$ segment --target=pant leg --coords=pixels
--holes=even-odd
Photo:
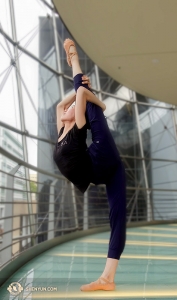
[[[122,160],[116,171],[109,181],[106,185],[107,194],[108,198],[109,206],[110,209],[109,216],[111,231],[110,236],[108,253],[107,257],[110,258],[118,259],[119,260],[125,246],[126,236],[126,179],[125,170]]]
[[[92,161],[93,171],[94,177],[93,175],[92,183],[96,184],[105,184],[112,175],[117,168],[117,166],[121,159],[117,147],[109,129],[106,119],[101,108],[93,103],[87,102],[86,107],[86,113],[91,130],[92,136],[92,144],[88,148],[88,152],[90,156]]]
[[[92,123],[92,129],[91,127],[92,135],[92,140],[96,140],[101,139],[107,139],[107,136],[111,137],[110,136],[110,132],[104,115],[102,109],[98,106],[88,101],[86,105],[86,119],[90,122],[88,123]],[[83,73],[80,73],[73,77],[74,83],[74,87],[77,94],[77,89],[81,86],[83,86],[94,94],[92,90],[88,87],[88,84],[82,84],[82,79]]]
[[[92,90],[89,88],[88,84],[82,84],[82,80],[83,82],[82,77],[84,74],[82,73],[77,74],[76,77],[75,75],[73,79],[74,81],[74,86],[76,93],[77,91],[77,89],[81,86],[82,86],[89,90],[94,94]]]
[[[109,244],[108,257],[111,258],[118,259],[119,260],[125,246],[126,236],[126,182],[125,169],[120,157],[114,141],[109,129],[101,108],[94,104],[87,101],[86,112],[86,116],[87,122],[89,122],[92,134],[92,138],[93,142],[89,148],[89,153],[92,159],[94,174],[94,178],[95,182],[91,181],[96,184],[102,183],[106,183],[106,187],[109,205],[110,210],[109,215],[111,231]],[[83,74],[77,74],[74,78],[74,86],[77,93],[78,86],[83,86],[92,92],[92,91],[87,84],[82,84],[82,78]],[[112,167],[112,163],[114,164],[114,168]],[[104,176],[104,172],[106,176]]]
[[[88,101],[86,105],[86,118],[87,128],[91,130],[93,143],[89,146],[88,151],[92,161],[93,173],[92,180],[91,182],[95,184],[105,184],[110,176],[111,176],[116,168],[117,164],[120,160],[120,156],[119,153],[109,129],[107,122],[102,110],[99,106],[92,103]],[[74,87],[76,91],[81,86],[85,87],[92,92],[92,91],[87,84],[82,84],[82,78],[83,74],[79,72],[74,78]]]

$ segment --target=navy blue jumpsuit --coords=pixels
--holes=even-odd
[[[111,230],[108,253],[107,257],[117,259],[119,260],[125,246],[126,236],[126,178],[125,169],[114,141],[109,129],[104,115],[102,109],[98,106],[90,102],[87,102],[86,107],[86,119],[92,134],[92,144],[87,148],[92,161],[93,173],[92,183],[97,184],[105,184],[109,205],[109,217]],[[85,87],[93,93],[87,84],[82,84],[82,78],[83,74],[77,74],[74,78],[74,84],[75,92],[81,86]]]

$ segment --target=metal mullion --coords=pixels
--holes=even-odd
[[[18,56],[18,50],[17,46],[14,46],[14,52],[16,60],[16,77],[17,81],[18,95],[19,106],[20,118],[21,128],[24,132],[25,130],[25,125],[24,106],[22,92],[22,88],[20,79],[19,75],[20,71],[20,68]],[[13,40],[17,42],[16,26],[15,21],[15,15],[14,11],[13,0],[9,0],[10,12],[11,20],[12,32]],[[28,162],[28,153],[26,136],[23,135],[22,137],[22,141],[24,158],[25,162],[29,163]],[[31,232],[33,232],[33,218],[30,214],[29,223],[29,224]],[[29,170],[26,166],[25,170],[25,174],[27,179],[31,178],[30,177],[29,174]],[[33,207],[28,203],[28,210],[31,215]],[[31,197],[30,193],[27,192],[27,202],[30,201],[30,197]],[[30,191],[30,185],[28,181],[26,182],[27,190]],[[35,243],[35,241],[33,238],[32,240],[32,245],[36,244]],[[19,69],[19,74],[18,72]]]
[[[2,265],[0,265],[0,269],[1,268],[5,265],[9,263],[8,262],[14,259],[14,257],[11,257],[11,259],[7,261]],[[11,247],[12,246],[20,242],[20,240],[19,240],[15,242],[10,244]],[[2,249],[3,250],[4,250],[8,248],[9,246],[7,246]],[[20,255],[23,251],[18,254]],[[25,248],[24,252],[26,250]]]
[[[118,100],[120,100],[134,104],[136,104],[134,103],[146,106],[160,108],[168,110],[174,110],[174,108],[172,107],[168,107],[160,106],[153,104],[148,103],[140,102],[136,100],[137,101],[133,101],[125,99],[124,99],[114,94],[109,93],[102,90],[101,89],[101,93],[105,95],[109,96]],[[98,90],[97,92],[99,92]]]
[[[25,45],[24,43],[24,49],[28,47],[29,45],[33,40],[38,33],[39,29],[39,23],[35,28],[28,33],[27,34],[27,35],[22,38],[19,42],[19,43],[27,36],[33,31],[34,31],[32,35],[26,43]],[[46,26],[47,21],[45,18],[43,21],[42,19],[41,26],[41,28],[42,30],[42,26],[43,28],[45,24]],[[23,52],[22,51],[20,52],[19,50],[18,57],[19,59],[20,57]]]
[[[105,95],[109,96],[118,100],[120,100],[125,102],[134,103],[132,101],[122,98],[114,94],[109,93],[102,90],[100,90],[101,93]]]
[[[11,190],[19,192],[23,192],[28,193],[26,192],[30,193],[31,195],[31,193],[38,194],[46,195],[50,195],[50,194],[46,192],[47,193],[41,192],[35,192],[35,193],[31,191],[29,192],[27,190],[23,190],[14,188],[10,188],[5,186],[0,186],[0,188],[6,189],[7,190]],[[29,203],[35,203],[33,201],[29,201]],[[23,204],[28,204],[24,202],[23,202]],[[15,200],[13,203],[16,202]],[[20,201],[19,202],[20,204]]]
[[[12,59],[13,55],[12,56],[11,50],[8,43],[7,42],[7,38],[6,40],[5,36],[3,36],[7,47],[9,51],[9,52],[8,56]],[[0,25],[0,27],[3,31],[2,27],[1,22]],[[3,49],[4,49],[4,48],[2,45]]]
[[[16,42],[5,32],[1,26],[0,27],[0,32],[9,42],[15,46],[15,44],[16,46],[18,42]]]
[[[55,8],[51,6],[48,2],[44,0],[40,0],[42,3],[43,1],[43,5],[44,3],[48,8],[52,10],[52,12],[53,12]]]
[[[18,217],[18,218],[22,216],[29,216],[29,214],[22,214],[24,215],[20,214],[22,215],[13,215],[6,217],[1,218],[1,220],[4,220],[10,218],[14,218]],[[37,213],[33,213],[33,215],[37,215]],[[2,205],[2,203],[6,204],[6,202],[1,202]],[[15,228],[14,230],[16,230]],[[29,226],[29,225],[28,224],[28,226]]]
[[[133,90],[132,92],[132,95],[135,102],[134,105],[135,109],[136,121],[137,119],[138,132],[139,140],[140,150],[142,158],[143,172],[144,172],[145,186],[147,190],[146,194],[147,196],[147,221],[149,221],[153,219],[153,211],[152,204],[150,200],[150,194],[147,176],[147,172],[144,157],[144,152],[142,138],[140,127],[140,123],[139,119],[138,108],[137,103],[136,94]],[[150,209],[150,214],[149,212]]]
[[[168,107],[160,106],[153,104],[147,103],[136,101],[134,102],[143,106],[148,106],[152,107],[165,109],[168,110],[172,110],[175,108],[171,107]]]
[[[0,72],[0,77],[7,71],[8,71],[9,68],[11,68],[11,65],[9,66],[1,73]],[[1,44],[1,43],[0,42],[0,44]]]
[[[11,232],[13,232],[22,228],[29,227],[29,225],[25,225],[25,226],[20,227],[12,229],[13,230],[5,231],[3,232],[3,236]],[[12,240],[16,239],[17,238],[13,237]],[[38,224],[36,223],[32,224],[34,225]],[[23,216],[22,214],[21,216]],[[22,236],[23,238],[23,235]],[[25,236],[24,235],[24,237],[25,237]],[[2,238],[2,240],[3,240],[3,239]]]
[[[76,230],[79,228],[75,227],[68,227],[70,228],[66,228],[54,230],[54,232],[61,232],[66,231],[70,231],[71,229]],[[40,232],[35,235],[36,236],[48,233],[48,231],[42,231],[44,232]]]
[[[154,110],[155,113],[158,117],[160,121],[161,119],[161,121],[164,126],[168,126],[167,125],[171,119],[170,117],[166,124],[164,124],[164,122],[162,118],[161,117],[160,115],[159,117],[159,113],[158,115],[157,110]],[[167,128],[168,132],[168,134],[172,136],[173,139],[175,139],[175,138],[172,133],[171,133],[169,129],[170,129],[175,126],[171,126],[173,127]],[[170,110],[172,110],[172,117],[173,119],[173,114],[174,112],[173,105]]]
[[[54,178],[63,179],[61,180],[65,180],[67,179],[59,175],[54,174],[56,173],[51,173],[49,172],[34,166],[24,161],[13,155],[4,149],[5,148],[0,147],[0,153],[5,156],[12,160],[20,165],[22,165],[30,169],[46,175],[50,176]]]
[[[10,43],[14,45],[14,47],[16,47],[24,53],[35,60],[36,61],[38,62],[50,71],[58,76],[59,75],[64,75],[59,73],[58,72],[58,71],[54,69],[47,64],[43,61],[41,60],[33,54],[24,48],[25,47],[20,46],[18,41],[14,41],[11,37],[0,28],[0,33],[4,36],[5,36],[6,39],[9,40]],[[12,0],[8,0],[10,1]]]
[[[149,191],[157,191],[162,192],[166,191],[173,192],[177,192],[177,188],[176,190],[172,189],[157,189],[149,188],[143,187],[145,188],[141,187],[143,188],[131,187],[126,187],[127,190],[136,190],[136,189],[140,190],[144,191],[142,190]],[[98,185],[101,187],[105,187],[105,185],[103,184]],[[90,185],[93,186],[93,184]]]
[[[32,98],[26,85],[20,73],[19,65],[17,66],[16,67],[16,71],[18,75],[18,79],[20,83],[20,86],[24,85],[23,86],[24,90],[25,88],[26,94],[27,94],[33,108],[35,112],[38,117],[38,119],[41,123],[41,127],[42,127],[47,137],[47,139],[50,137],[47,132],[45,128],[44,124],[41,119],[36,108]],[[23,134],[22,139],[26,140],[26,135],[24,135]],[[24,115],[24,111],[23,109],[23,113]],[[22,101],[21,101],[22,103],[24,102]],[[21,79],[21,83],[20,81]],[[25,122],[24,123],[25,125]],[[25,127],[24,128],[25,130]]]
[[[8,52],[1,42],[0,43],[0,44],[2,48],[6,53],[9,57],[11,60],[12,58],[12,57]],[[4,37],[5,41],[7,42],[6,38],[5,40],[5,35]],[[2,75],[5,71],[4,71],[0,74]],[[7,72],[7,70],[10,66],[6,69]],[[1,25],[0,23],[0,27],[1,29]]]
[[[22,200],[23,201],[8,201],[7,202],[5,201],[0,203],[10,204],[12,203],[15,204],[22,204],[26,205],[27,203]],[[46,204],[46,202],[44,201],[40,202],[38,201],[32,201],[29,203],[37,205],[42,204]],[[91,198],[95,199],[99,199],[99,197],[93,197],[91,196],[88,198],[93,199]],[[8,190],[13,190],[13,191],[17,189],[9,188],[5,188]],[[42,194],[46,194],[50,196],[50,194],[46,193],[40,193]],[[106,197],[102,197],[102,199],[107,199]],[[57,203],[56,201],[51,204],[55,204]],[[33,215],[37,213],[32,213]],[[101,202],[98,203],[102,204]],[[21,189],[20,191],[22,191]],[[28,213],[27,215],[29,215]]]
[[[49,232],[50,231],[42,231],[44,232],[40,232],[36,234],[31,234],[16,238],[15,239],[18,239],[18,241],[14,243],[12,243],[5,247],[1,249],[1,251],[7,249],[9,247],[14,245],[15,244],[20,242],[21,240],[30,238],[31,237],[37,237],[39,235],[45,234]],[[54,232],[57,232],[70,231],[71,229],[74,230],[78,229],[78,227],[67,227],[69,228],[61,229],[54,230]],[[13,257],[10,258],[13,259]],[[14,237],[13,239],[14,241]]]
[[[98,89],[99,92],[98,92],[101,102],[102,100],[102,96],[100,82],[98,68],[98,67],[96,64],[94,65],[95,69],[96,78]]]
[[[0,84],[0,93],[1,93],[3,88],[4,88],[6,82],[12,70],[12,65],[11,65],[5,75],[1,83]]]
[[[54,38],[56,54],[57,69],[60,74],[62,73],[60,59],[60,53],[58,37],[57,32],[57,28],[55,15],[54,11],[52,11],[53,23]],[[58,80],[60,91],[61,99],[65,98],[64,97],[64,94],[63,79],[60,75],[58,79]]]
[[[37,236],[37,233],[39,232],[34,233],[36,234],[30,235],[22,235],[18,237],[13,237],[12,240],[17,240],[15,239],[22,240],[28,238],[30,236]],[[29,227],[29,225],[25,225],[25,226],[20,227],[7,231],[3,232],[3,235],[7,234],[14,231],[19,230],[19,229]],[[71,219],[70,217],[63,217],[65,218],[61,218],[58,220],[62,220],[65,219],[63,220]],[[52,220],[48,221],[46,218],[46,221],[42,223],[46,223],[46,222],[49,223],[54,221]],[[32,224],[34,225],[38,225],[40,223],[38,222],[36,223]],[[49,231],[53,231],[53,229],[49,229],[51,230],[47,230]],[[23,216],[22,214],[21,216]],[[80,218],[82,218],[81,216]],[[3,242],[3,239],[2,240]]]
[[[17,230],[24,228],[29,227],[29,225],[24,225],[26,226],[23,226],[16,228],[13,229],[8,231],[4,231],[3,234],[4,235]],[[47,223],[53,222],[53,220],[50,220],[50,222],[47,218],[46,221],[42,222],[44,223],[48,222]],[[63,217],[65,218],[61,218],[58,220],[65,219],[72,219],[69,217]],[[41,223],[40,221],[36,223],[33,223],[33,225],[37,225]],[[26,237],[26,235],[21,235],[22,236],[20,236],[22,240],[24,236],[25,239]],[[12,240],[18,239],[18,237],[13,237]],[[37,233],[36,231],[35,234],[32,235],[35,236],[37,235]],[[48,231],[50,231],[54,230],[52,229],[50,230]],[[19,216],[23,216],[25,215],[21,215]],[[53,212],[55,212],[54,210]],[[55,221],[55,218],[54,219]]]
[[[78,230],[80,228],[81,230],[81,227],[68,227],[70,228],[65,228],[54,230],[54,232],[61,232],[70,231],[71,229],[74,230]],[[42,234],[41,232],[40,234]]]
[[[20,130],[16,128],[1,121],[0,122],[0,126],[4,127],[10,130],[19,134],[24,135],[28,137],[33,138],[44,142],[48,142],[47,143],[55,145],[56,143],[55,141],[48,139],[43,138],[35,135],[30,134],[27,130],[23,131]]]
[[[15,215],[1,218],[1,220],[5,220],[9,218],[12,219],[10,218],[14,218],[18,217],[18,218],[22,216],[29,216],[29,214],[25,214],[21,215]],[[16,228],[12,230],[9,231],[9,232],[22,228],[26,226],[21,226],[23,227]],[[33,213],[33,215],[35,215],[39,217],[39,213]],[[40,214],[45,214],[48,212],[43,212]],[[35,225],[39,223],[40,222],[36,223],[32,223]],[[68,218],[70,217],[66,217],[64,218]],[[51,211],[54,212],[56,211]]]
[[[24,48],[22,46],[18,45],[18,49],[19,49],[24,53],[28,55],[28,56],[32,58],[36,61],[40,63],[40,64],[46,68],[51,72],[58,76],[63,74],[61,73],[60,73],[56,70],[51,67],[43,61],[41,60],[33,54]]]
[[[151,158],[145,157],[141,158],[143,157],[134,156],[124,155],[120,155],[121,157],[126,158],[130,158],[134,159],[134,158],[138,160],[144,160],[155,161],[159,161],[172,162],[177,163],[177,160],[171,160],[165,159]]]
[[[135,197],[132,207],[130,213],[130,215],[129,215],[127,223],[130,223],[132,218],[133,213],[135,208],[135,206],[137,203],[138,196],[139,192],[139,190],[136,190]]]
[[[0,33],[2,33],[2,35],[6,37],[7,40],[9,40],[9,42],[15,46],[24,53],[35,60],[36,61],[38,62],[46,68],[53,73],[58,76],[61,75],[62,77],[71,81],[73,81],[73,78],[70,76],[66,75],[61,72],[59,72],[56,70],[52,68],[47,64],[43,61],[41,60],[33,54],[31,53],[23,47],[19,45],[19,42],[15,42],[11,37],[0,28]],[[99,92],[98,90],[93,88],[93,91],[98,92]]]
[[[7,261],[10,257],[11,259],[12,249],[9,242],[12,241],[12,237],[13,219],[11,218],[7,218],[4,223],[4,227],[7,229],[8,233],[5,237],[3,236],[1,253],[1,257],[3,261]],[[7,204],[5,206],[5,217],[8,217],[13,214],[13,202],[9,204]],[[14,177],[12,176],[8,176],[7,179],[7,184],[9,187],[13,187],[14,181]],[[6,199],[13,199],[13,193],[12,189],[9,189],[6,194]],[[20,165],[16,165],[9,173],[12,175],[14,175],[17,171],[19,169]],[[2,251],[4,246],[10,249],[7,250],[9,251]]]
[[[158,149],[157,149],[151,153],[153,153],[153,154],[163,150],[166,149],[171,148],[169,147],[175,146],[175,144],[171,144],[173,145],[166,146],[162,148]],[[163,136],[164,135],[162,135],[161,140]],[[173,136],[173,138],[174,138],[174,137]]]
[[[66,180],[64,183],[62,182],[61,194],[61,198],[60,205],[56,219],[55,227],[55,229],[58,225],[60,214],[61,211],[62,213],[64,198],[65,198],[66,190],[67,190],[66,187],[67,183],[66,185]]]
[[[175,106],[173,106],[173,112],[172,110],[173,119],[174,133],[175,131],[176,143],[177,141],[177,125],[175,111]]]
[[[127,205],[127,209],[128,207],[131,203],[132,202],[134,197],[136,197],[136,193],[138,192],[139,193],[140,188],[141,190],[140,185],[140,181],[139,184],[136,188],[135,193],[132,195],[130,195],[131,197]],[[141,199],[140,197],[139,199]],[[142,197],[142,199],[143,199],[143,198]]]
[[[149,191],[147,190],[152,191],[166,192],[164,191],[168,192],[166,191],[173,192],[177,192],[177,189],[160,189],[148,188],[144,187],[146,188],[141,187],[143,188],[129,187],[127,187],[128,190],[134,190],[138,189],[144,191],[142,190]]]
[[[0,170],[0,172],[5,174],[8,175],[13,176],[15,178],[27,181],[28,179],[20,177],[21,176],[11,175],[8,173],[2,170]],[[43,185],[43,182],[31,180],[28,181],[33,182],[40,185],[40,184]],[[64,178],[62,178],[65,180],[68,180]],[[45,194],[43,192],[40,194]],[[36,191],[35,193],[37,193]]]

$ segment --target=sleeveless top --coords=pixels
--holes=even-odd
[[[87,134],[87,123],[81,128],[79,129],[76,124],[76,122],[72,129],[68,131],[64,138],[59,142],[57,140],[53,153],[53,158],[55,162],[61,173],[79,189],[83,193],[85,192],[89,185],[91,181],[92,168],[92,164],[91,159],[89,155],[87,146],[86,142]],[[58,139],[62,135],[64,128],[63,126],[59,132]]]

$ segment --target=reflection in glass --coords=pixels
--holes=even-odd
[[[118,82],[113,79],[101,69],[99,68],[98,67],[99,72],[100,84],[101,90],[105,92],[115,94],[118,89],[120,85]],[[103,99],[104,101],[104,97],[107,97],[103,95]]]
[[[147,220],[147,216],[146,205],[147,194],[145,188],[145,184],[142,160],[141,160],[134,158],[129,158],[126,157],[122,158],[125,167],[126,173],[126,181],[127,187],[129,187],[126,192],[127,198],[127,213],[128,221],[138,221]]]
[[[39,115],[38,126],[38,135],[55,141],[57,132],[56,125],[56,106],[60,100],[61,95],[59,89],[58,78],[53,74],[45,68],[42,66],[40,66],[39,92],[38,117]]]
[[[127,87],[121,86],[120,86],[114,94],[122,99],[128,100],[130,101],[134,100],[130,97],[130,91]]]
[[[87,74],[90,80],[91,84],[91,88],[94,89],[98,89],[98,84],[96,79],[96,75],[95,68],[92,68],[90,72]]]
[[[177,159],[176,148],[176,140],[174,128],[172,111],[168,109],[157,108],[138,105],[139,116],[140,124],[140,130],[142,134],[144,153],[145,151],[145,156],[149,157],[160,158],[164,159],[168,157],[172,159]]]
[[[7,80],[4,84],[2,84],[1,96],[0,107],[0,121],[1,121],[10,125],[16,128],[21,129],[20,120],[19,106],[18,99],[17,87],[15,69],[12,67]]]
[[[111,97],[106,96],[108,97],[103,101],[106,105],[106,109],[104,113],[107,119],[107,122],[112,134],[115,139],[118,146],[122,154],[129,154],[130,156],[128,149],[132,149],[131,148],[135,149],[135,144],[138,147],[134,153],[134,155],[138,156],[140,155],[139,146],[138,130],[136,120],[134,106],[132,103],[130,103]]]
[[[1,59],[0,70],[0,83],[6,74],[6,70],[11,67],[12,61],[10,60],[14,58],[14,49],[12,44],[5,38],[3,34],[0,34],[0,55]]]
[[[74,92],[74,89],[73,80],[69,80],[64,78],[62,79],[63,81],[63,83],[65,96],[70,94],[70,93]]]
[[[153,191],[152,198],[153,196],[153,202],[154,216],[155,220],[160,220],[164,219],[170,220],[174,220],[176,219],[177,203],[177,192],[175,191]]]
[[[23,153],[22,136],[22,135],[7,129],[3,127],[0,127],[1,138],[0,141],[0,146],[5,150],[11,154],[17,157],[18,158],[23,160],[24,158]]]

